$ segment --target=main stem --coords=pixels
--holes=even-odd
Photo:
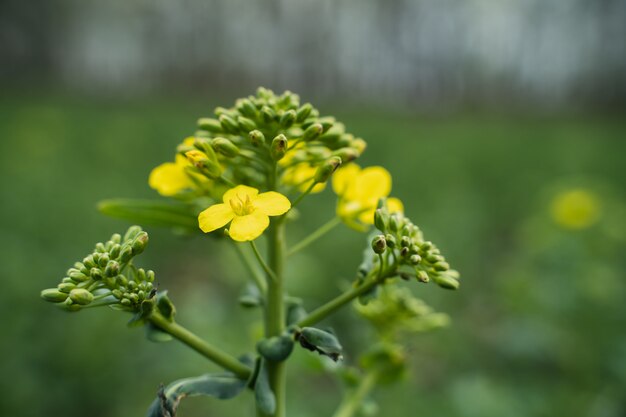
[[[356,389],[350,395],[346,396],[341,404],[333,416],[334,417],[351,417],[357,414],[365,398],[374,387],[378,378],[378,372],[374,371],[367,374],[362,380]]]

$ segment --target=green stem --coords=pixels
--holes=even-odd
[[[349,290],[323,305],[319,307],[308,315],[298,323],[298,327],[307,327],[317,323],[356,298],[370,290],[380,283],[385,279],[386,274],[382,273],[379,278],[375,275],[366,280],[363,284],[358,287],[353,288]],[[378,270],[374,272],[378,275]]]
[[[256,285],[263,296],[265,296],[267,289],[267,285],[265,279],[260,272],[255,266],[250,259],[249,255],[245,252],[239,244],[233,241],[233,245],[236,250],[238,255],[245,266]]]
[[[365,375],[365,376],[355,390],[348,395],[345,396],[342,402],[332,417],[351,417],[357,414],[364,400],[374,387],[376,384],[379,376],[377,371],[373,371]]]
[[[248,379],[252,372],[250,368],[230,355],[212,346],[202,339],[190,331],[174,322],[170,322],[158,313],[154,313],[147,318],[156,326],[196,351],[223,368],[232,372],[243,379]]]
[[[339,217],[335,217],[327,222],[301,241],[289,249],[287,256],[290,256],[300,251],[305,248],[309,245],[325,235],[341,223],[341,219]]]
[[[267,275],[269,280],[274,281],[274,282],[278,280],[277,276],[274,270],[269,266],[267,264],[264,260],[259,251],[254,241],[250,241],[250,243],[256,258],[259,263]]]
[[[303,198],[307,196],[313,189],[317,184],[314,180],[313,181],[309,187],[297,197],[291,205],[291,209],[292,209],[301,202]]]

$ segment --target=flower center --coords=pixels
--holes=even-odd
[[[229,203],[234,213],[238,216],[243,216],[248,215],[253,213],[255,209],[248,195],[245,196],[245,200],[238,195],[236,197],[229,200]]]

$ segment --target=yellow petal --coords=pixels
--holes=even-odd
[[[397,198],[392,197],[387,199],[387,206],[389,213],[402,213],[404,212],[404,208],[403,204],[401,200]]]
[[[224,203],[229,204],[231,199],[238,198],[243,201],[245,201],[249,198],[251,200],[258,195],[258,190],[252,187],[247,186],[243,185],[239,185],[229,190],[224,193],[223,198]]]
[[[370,224],[374,224],[374,221],[375,207],[373,207],[369,209],[364,211],[359,214],[359,219],[362,223],[372,225]]]
[[[338,195],[343,195],[349,187],[355,180],[361,170],[357,164],[352,163],[341,167],[333,174],[332,179],[332,183],[334,192]]]
[[[229,229],[230,236],[233,240],[242,242],[245,241],[250,241],[255,239],[260,236],[269,225],[269,217],[259,211],[256,211],[251,214],[243,216],[238,216],[234,218]]]
[[[229,204],[216,204],[208,208],[200,213],[198,218],[199,222],[199,226],[202,231],[206,233],[216,230],[224,226],[233,219],[234,213]]]
[[[151,171],[148,182],[150,187],[158,191],[161,195],[168,196],[172,196],[185,189],[192,188],[194,184],[185,172],[181,165],[169,162],[158,166]]]
[[[346,192],[346,198],[353,199],[361,201],[368,206],[377,204],[378,200],[389,195],[392,185],[392,181],[390,173],[385,169],[379,166],[364,168],[356,178],[354,182],[348,188]]]
[[[261,193],[252,200],[254,207],[260,212],[268,216],[277,216],[286,213],[291,207],[290,201],[283,195],[277,192],[270,191],[270,192]]]

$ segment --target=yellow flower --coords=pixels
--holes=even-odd
[[[297,186],[300,191],[303,192],[307,191],[318,168],[306,162],[304,162],[287,169],[283,175],[282,182],[288,185]],[[312,188],[311,193],[318,193],[323,191],[326,187],[326,183],[318,183]]]
[[[374,213],[379,200],[387,197],[391,191],[392,181],[391,176],[387,170],[378,166],[369,167],[362,169],[356,164],[352,163],[340,168],[333,176],[333,188],[340,198],[337,207],[337,213],[349,226],[358,230],[363,230],[374,222]],[[387,207],[390,213],[403,212],[403,204],[398,198],[387,198]]]
[[[158,166],[151,171],[149,178],[149,186],[164,196],[173,196],[186,189],[193,188],[195,184],[188,173],[187,173],[184,168],[191,165],[186,158],[180,155],[176,155],[175,162],[167,162]]]
[[[286,213],[291,207],[290,201],[282,194],[272,191],[259,194],[257,189],[243,185],[239,185],[225,192],[222,204],[216,204],[201,212],[198,219],[200,228],[203,232],[207,233],[220,228],[232,221],[229,230],[230,237],[236,241],[251,241],[260,236],[269,225],[269,216],[277,216]]]
[[[552,202],[551,207],[551,213],[554,220],[560,225],[569,229],[583,229],[588,227],[597,221],[600,215],[600,205],[597,198],[589,192],[583,189],[575,189],[557,195]]]

